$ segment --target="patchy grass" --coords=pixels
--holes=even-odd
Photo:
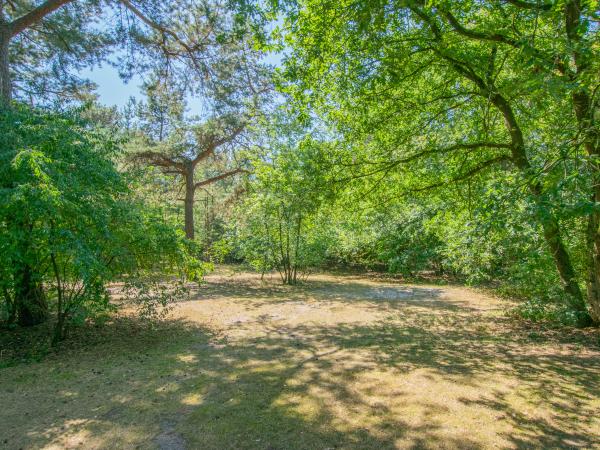
[[[50,448],[275,449],[498,448],[600,448],[600,344],[597,330],[563,332],[520,324],[504,317],[505,301],[455,286],[408,285],[351,276],[316,276],[298,288],[278,286],[276,278],[261,281],[259,276],[241,273],[223,272],[210,276],[194,300],[179,304],[170,318],[152,329],[130,317],[120,317],[101,328],[84,329],[58,353],[50,353],[38,362],[19,363],[0,370],[0,448]]]

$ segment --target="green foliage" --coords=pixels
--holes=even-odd
[[[529,298],[509,312],[515,317],[537,322],[549,322],[560,326],[579,327],[585,327],[591,325],[590,317],[585,312],[572,307],[570,305],[560,302],[549,302],[545,299]]]
[[[352,210],[350,205],[340,205],[329,209],[327,214],[330,219],[329,225],[333,230],[332,248],[328,252],[332,261],[341,266],[352,266],[387,271],[391,273],[413,276],[426,271],[434,271],[439,274],[441,270],[443,243],[428,225],[431,217],[436,212],[416,203],[410,203],[378,205],[366,198],[360,205],[361,211]]]
[[[166,293],[156,289],[164,276],[171,273],[178,276],[181,284],[186,279],[200,279],[202,268],[193,256],[193,250],[172,223],[165,222],[161,216],[130,189],[131,176],[118,170],[114,161],[119,155],[120,143],[106,133],[80,120],[76,114],[56,114],[17,106],[0,112],[0,192],[2,199],[0,210],[0,247],[3,257],[0,264],[4,297],[3,307],[5,319],[13,321],[21,298],[19,286],[23,283],[22,267],[29,268],[49,299],[56,316],[55,340],[63,338],[68,325],[85,321],[88,317],[97,317],[114,308],[107,289],[109,283],[123,279],[127,293],[130,288],[144,289],[147,295],[137,298],[147,311],[177,298],[182,293],[178,290]]]
[[[328,0],[302,0],[276,4],[287,20],[271,37],[288,47],[286,62],[278,84],[302,117],[325,126],[339,144],[320,167],[327,171],[345,205],[353,206],[336,216],[345,259],[407,273],[432,268],[465,278],[468,282],[512,285],[512,294],[560,305],[600,319],[600,297],[582,294],[584,283],[599,279],[593,241],[598,238],[598,166],[598,104],[594,97],[598,79],[598,35],[593,24],[598,12],[588,2],[573,10],[570,3],[554,8],[540,8],[536,3],[458,2],[332,2]]]
[[[327,150],[325,144],[308,138],[297,142],[292,148],[286,143],[279,143],[274,146],[274,150],[267,160],[254,160],[255,183],[253,183],[251,195],[242,203],[240,210],[243,220],[234,231],[235,240],[241,256],[257,270],[263,272],[273,269],[278,270],[284,283],[295,284],[298,279],[323,263],[328,251],[327,219],[320,209],[327,192],[327,187],[322,176],[324,172],[319,169],[323,152]]]

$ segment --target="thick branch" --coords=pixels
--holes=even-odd
[[[74,0],[48,0],[43,3],[26,14],[16,19],[9,24],[11,36],[12,37],[18,34],[27,28],[38,22],[49,14],[55,11],[62,6],[73,1]]]
[[[216,148],[226,143],[228,143],[232,141],[243,132],[246,127],[245,123],[240,124],[237,128],[233,129],[231,133],[221,138],[216,140],[214,144],[215,148]]]
[[[456,17],[447,10],[440,10],[441,13],[448,22],[454,31],[464,36],[475,40],[497,42],[519,49],[525,49],[530,52],[540,62],[547,66],[548,69],[558,69],[560,73],[567,73],[568,69],[563,63],[550,55],[545,54],[538,49],[532,46],[524,39],[514,39],[499,33],[487,33],[474,30],[467,28],[460,23]]]
[[[517,41],[499,33],[485,33],[469,29],[465,27],[447,10],[441,10],[441,14],[445,17],[455,31],[456,31],[460,34],[473,39],[480,40],[494,41],[510,45],[514,47],[521,45]]]
[[[520,0],[504,0],[508,3],[514,6],[524,9],[529,9],[546,11],[550,11],[554,5],[551,3],[543,3],[539,2],[533,3]]]
[[[506,127],[511,137],[511,144],[512,160],[519,169],[527,171],[531,168],[525,150],[524,138],[511,106],[506,98],[499,93],[492,84],[488,85],[484,79],[475,73],[475,72],[467,63],[458,60],[436,47],[432,47],[432,50],[442,58],[450,63],[454,70],[476,84],[480,90],[479,94],[490,101],[502,114],[505,122]],[[429,25],[438,43],[443,44],[443,35],[434,20],[424,12],[418,8],[413,7],[412,9],[423,21]]]
[[[426,186],[426,187],[414,189],[410,192],[421,192],[433,189],[447,185],[456,182],[463,181],[470,178],[480,172],[484,170],[490,166],[497,163],[505,161],[509,161],[512,159],[510,155],[502,155],[495,158],[485,161],[466,172],[448,181],[445,181]]]
[[[192,165],[195,167],[198,163],[212,155],[213,155],[216,148],[216,146],[211,145],[206,149],[204,150],[197,154],[197,155],[192,161]]]
[[[181,174],[185,173],[185,165],[181,162],[179,162],[162,154],[158,152],[147,151],[145,152],[138,153],[133,157],[136,159],[145,161],[152,165],[167,169],[169,173],[177,173]]]
[[[200,152],[192,161],[192,164],[195,166],[201,161],[214,154],[215,150],[219,147],[224,144],[232,141],[238,136],[242,133],[246,126],[246,124],[243,124],[232,130],[232,132],[220,138],[217,138],[213,135],[204,136],[202,143],[205,149]]]
[[[204,180],[199,182],[195,183],[194,188],[196,189],[203,186],[209,185],[218,181],[232,176],[239,173],[249,173],[244,169],[238,168],[233,170],[232,170],[210,178]]]

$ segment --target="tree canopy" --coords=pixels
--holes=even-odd
[[[599,22],[597,2],[590,0],[531,1],[372,1],[290,0],[283,2],[232,2],[187,0],[165,1],[0,1],[0,77],[2,84],[2,209],[0,227],[3,321],[31,325],[56,317],[58,340],[77,317],[92,317],[112,307],[107,288],[120,281],[143,302],[146,313],[182,294],[185,281],[196,280],[215,260],[246,264],[262,273],[277,269],[284,283],[297,284],[313,271],[326,269],[383,270],[411,278],[429,276],[491,286],[521,300],[518,315],[580,326],[600,323],[600,235]],[[77,75],[81,69],[102,64],[114,64],[124,79],[141,75],[143,100],[131,99],[123,111],[99,105],[93,84]],[[190,114],[189,102],[200,103],[200,111]],[[266,61],[275,56],[281,61],[275,68]]]

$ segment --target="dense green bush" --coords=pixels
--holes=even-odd
[[[120,172],[115,162],[119,154],[119,142],[106,131],[95,129],[72,113],[59,114],[17,106],[0,110],[0,279],[2,320],[9,324],[32,325],[54,318],[56,324],[54,340],[63,339],[69,325],[102,315],[114,307],[109,298],[107,286],[110,282],[123,281],[126,287],[125,292],[138,299],[147,313],[157,306],[166,304],[181,294],[181,285],[186,278],[198,278],[203,268],[193,256],[189,244],[173,224],[165,222],[152,206],[137,197],[131,187],[134,183],[133,175]],[[173,274],[179,281],[179,286],[164,288],[159,274]]]
[[[321,208],[326,190],[321,176],[323,172],[318,169],[318,161],[323,150],[322,144],[308,138],[294,145],[281,144],[271,159],[266,161],[255,159],[254,164],[254,181],[251,191],[239,207],[240,221],[234,225],[229,234],[233,249],[255,269],[262,272],[275,269],[279,272],[284,283],[293,284],[312,270],[321,266],[327,257],[327,253],[332,247],[329,241],[331,232],[330,221]]]

